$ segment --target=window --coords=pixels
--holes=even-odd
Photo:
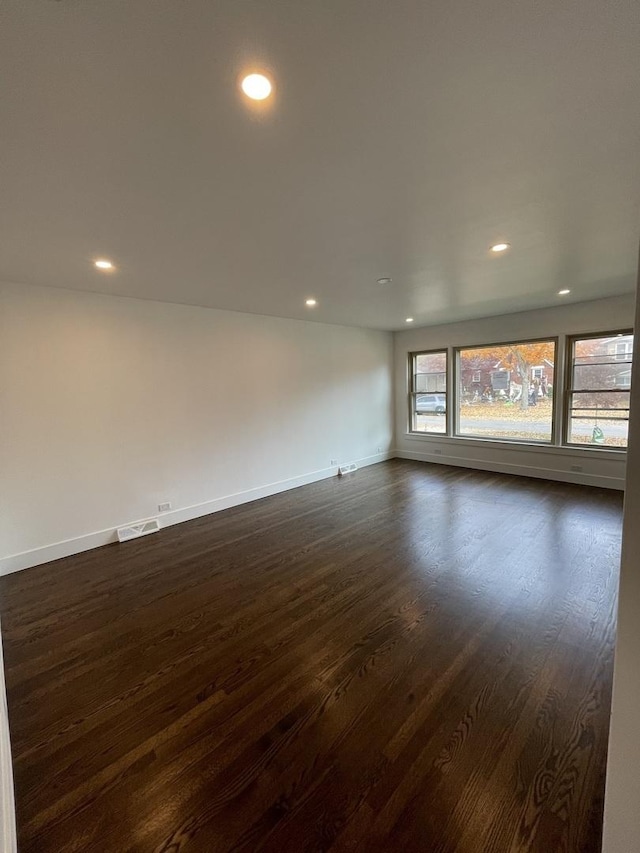
[[[437,351],[435,352],[415,353],[410,356],[411,369],[410,406],[411,429],[416,432],[446,434],[447,384],[447,351]]]
[[[617,388],[630,389],[631,385],[631,369],[620,372],[615,378],[615,383]]]
[[[409,397],[410,429],[414,434],[446,436],[448,441],[463,438],[588,448],[605,448],[624,451],[627,446],[634,335],[632,331],[613,332],[566,337],[566,365],[562,365],[565,382],[556,382],[557,339],[546,339],[419,352],[409,354]],[[454,356],[454,385],[448,390],[449,352]],[[559,421],[556,429],[555,413]]]
[[[538,341],[459,349],[457,363],[457,435],[461,436],[550,443],[553,439],[553,387],[556,343],[552,340]],[[479,373],[482,378],[479,388],[473,378]]]
[[[615,359],[618,361],[629,361],[631,356],[634,342],[626,340],[624,341],[619,341],[615,343]]]
[[[572,444],[627,448],[633,342],[633,334],[622,333],[615,336],[592,336],[572,339],[570,343],[570,358],[567,393],[567,411],[566,442]]]

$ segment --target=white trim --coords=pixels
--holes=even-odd
[[[568,471],[563,471],[553,468],[544,468],[505,462],[464,457],[450,456],[433,452],[418,452],[397,450],[395,456],[400,458],[454,466],[530,477],[619,490],[624,490],[625,484],[625,478]]]
[[[432,445],[434,449],[419,452],[399,450],[376,454],[355,461],[359,468],[397,457],[470,468],[614,489],[623,490],[626,478],[569,471],[505,462],[437,454],[434,450],[442,443],[445,450],[461,444],[468,447],[493,446],[503,451],[548,453],[571,457],[625,461],[627,453],[590,448],[568,448],[551,445],[530,445],[479,439],[468,439],[439,435],[406,434],[404,438]],[[337,468],[325,468],[298,476],[171,511],[161,516],[162,527],[167,527],[337,475]],[[116,529],[122,524],[5,557],[0,559],[0,576],[112,543],[117,541]]]
[[[314,471],[301,475],[210,500],[202,503],[174,510],[163,514],[161,518],[162,527],[166,527],[259,499],[337,475],[338,471],[337,466]],[[20,570],[75,554],[117,541],[116,529],[127,523],[123,522],[115,526],[5,557],[0,558],[0,575],[12,573]],[[390,451],[355,460],[356,464],[360,468],[393,458],[395,454]]]
[[[606,448],[590,445],[560,445],[541,442],[537,443],[515,440],[460,436],[453,436],[433,432],[429,433],[408,432],[403,435],[404,439],[435,444],[446,443],[452,446],[459,445],[469,447],[489,447],[503,451],[531,452],[536,453],[549,453],[554,455],[579,457],[584,460],[591,459],[626,461],[627,448],[615,449],[611,447]]]
[[[9,728],[1,636],[0,637],[0,840],[3,853],[17,853],[17,845],[13,778]]]

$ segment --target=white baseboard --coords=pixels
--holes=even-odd
[[[399,458],[480,470],[501,473],[565,482],[581,485],[586,485],[619,490],[625,490],[625,479],[620,477],[565,471],[553,468],[543,468],[536,466],[504,462],[497,462],[467,457],[450,456],[443,454],[396,450],[394,456]]]
[[[161,526],[166,527],[279,493],[337,475],[337,466],[306,473],[301,475],[210,500],[202,503],[178,509],[159,515]],[[128,523],[130,519],[111,527],[16,554],[0,558],[0,575],[4,575],[112,543],[117,541],[116,528]],[[395,452],[386,452],[355,460],[358,467],[364,467],[394,458]]]
[[[13,776],[7,703],[1,639],[0,637],[0,849],[5,853],[17,853],[17,844]]]
[[[395,450],[355,460],[358,467],[364,467],[394,458],[399,458],[516,475],[622,490],[625,484],[624,478],[594,474],[565,471],[554,468],[542,468],[538,466],[484,460],[475,458],[452,456],[425,451],[413,451]],[[177,509],[160,515],[161,527],[167,527],[324,479],[337,475],[337,468],[325,468],[218,498],[198,504]],[[92,549],[117,541],[116,529],[118,525],[0,559],[0,576]],[[123,520],[123,525],[131,520]]]
[[[266,497],[311,483],[337,476],[337,467],[332,467],[319,470],[295,477],[229,495],[199,504],[164,513],[160,516],[162,527],[166,527]],[[364,467],[394,458],[395,454],[391,452],[386,452],[356,460],[357,467]]]

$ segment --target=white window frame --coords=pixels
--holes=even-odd
[[[622,341],[615,343],[614,357],[616,361],[627,361],[633,353],[633,345],[631,341]]]

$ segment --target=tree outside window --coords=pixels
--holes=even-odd
[[[553,435],[553,412],[552,395],[554,382],[555,342],[549,340],[485,346],[458,350],[458,435],[465,436],[489,437],[550,443]]]

